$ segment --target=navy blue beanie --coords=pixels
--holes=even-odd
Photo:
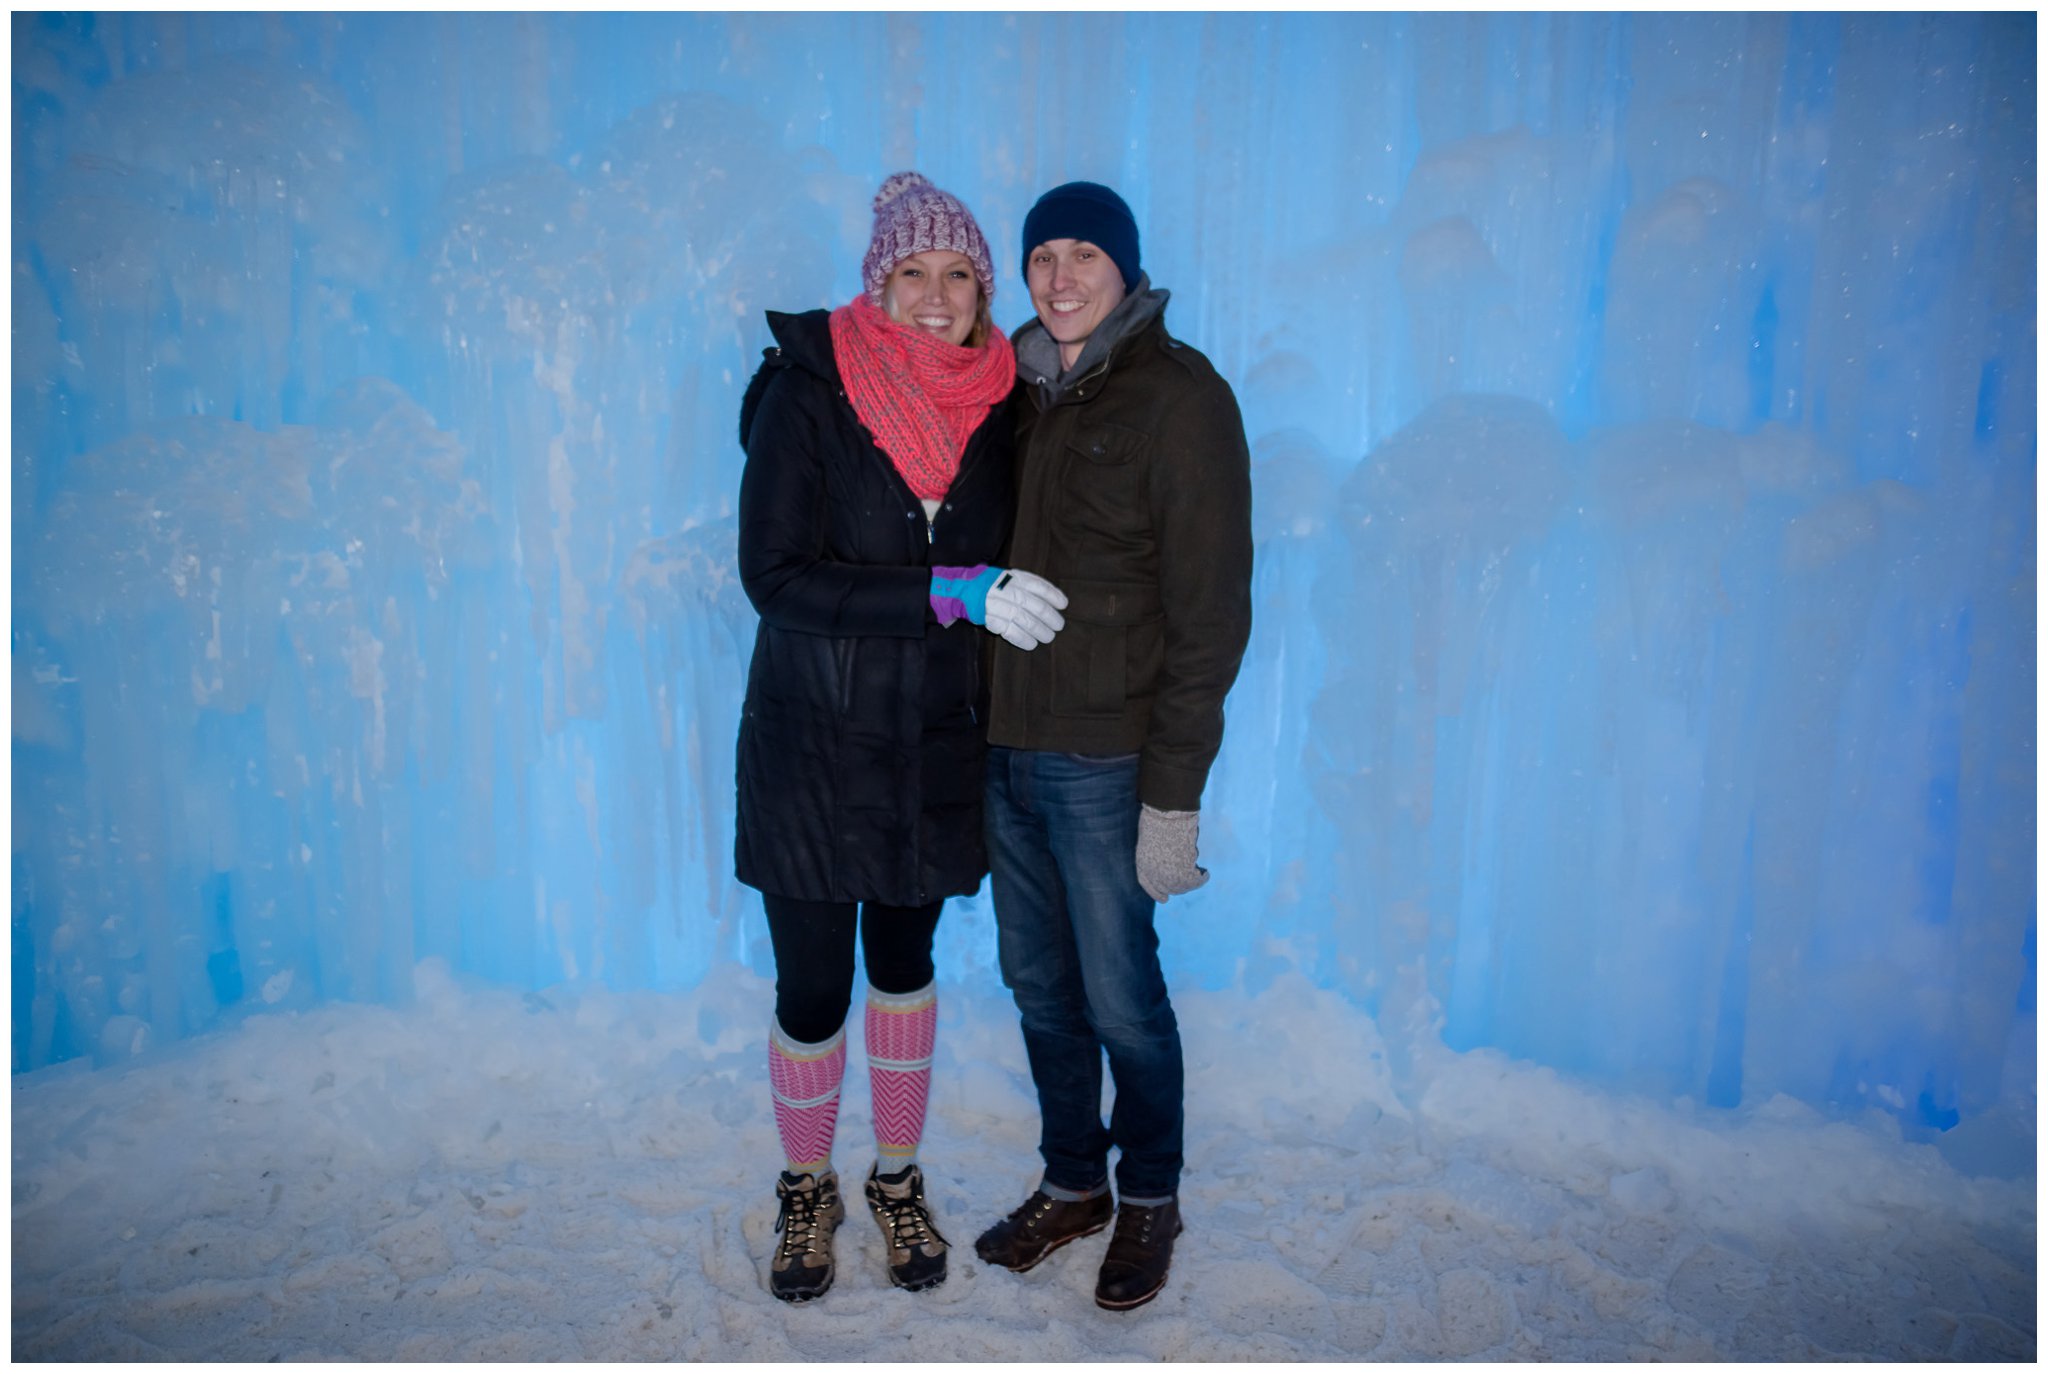
[[[1058,186],[1042,195],[1026,216],[1022,230],[1024,268],[1027,279],[1031,250],[1053,239],[1070,238],[1093,243],[1109,255],[1121,273],[1126,292],[1134,290],[1141,276],[1138,230],[1131,210],[1116,192],[1095,182],[1075,181]]]

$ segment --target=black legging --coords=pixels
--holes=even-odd
[[[762,895],[776,961],[776,1019],[788,1036],[801,1043],[819,1043],[831,1037],[846,1022],[853,988],[856,904],[851,902],[811,902],[766,894]],[[857,924],[868,980],[879,991],[894,994],[914,993],[934,981],[933,937],[944,901],[908,908],[867,902]]]

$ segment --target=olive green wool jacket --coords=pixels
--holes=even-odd
[[[1161,810],[1197,810],[1223,734],[1223,703],[1238,673],[1250,632],[1253,551],[1248,447],[1234,394],[1204,355],[1167,334],[1162,312],[1114,344],[1106,357],[1057,392],[1020,382],[1015,392],[1017,512],[1006,563],[1044,576],[1067,594],[1066,624],[1051,644],[1027,653],[999,640],[994,644],[989,742],[1002,747],[1101,755],[1140,753],[1139,798]]]

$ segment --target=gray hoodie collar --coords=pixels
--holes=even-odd
[[[1012,340],[1020,380],[1039,389],[1043,402],[1050,404],[1073,382],[1090,373],[1122,339],[1141,331],[1163,312],[1171,292],[1150,286],[1149,276],[1142,275],[1138,284],[1104,319],[1091,334],[1072,368],[1061,369],[1059,347],[1036,317],[1017,329]]]

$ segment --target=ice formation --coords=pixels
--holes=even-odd
[[[1421,970],[1453,1049],[1487,1046],[1595,1084],[1727,1107],[1786,1095],[1829,1110],[1893,1112],[1911,1135],[2011,1109],[2034,1018],[2034,21],[2030,15],[18,15],[14,16],[14,1069],[126,1057],[252,1011],[409,999],[424,958],[509,986],[684,990],[766,957],[756,902],[730,880],[731,746],[751,614],[732,577],[733,416],[772,309],[808,309],[852,294],[873,184],[913,164],[967,199],[1000,248],[1039,189],[1078,176],[1117,184],[1136,207],[1174,326],[1237,383],[1256,451],[1257,630],[1204,813],[1214,883],[1164,913],[1175,979],[1250,995],[1295,974],[1373,1013],[1403,970]],[[940,943],[948,977],[988,970],[988,911],[964,902]],[[996,318],[1014,326],[1029,310],[1008,250]]]

